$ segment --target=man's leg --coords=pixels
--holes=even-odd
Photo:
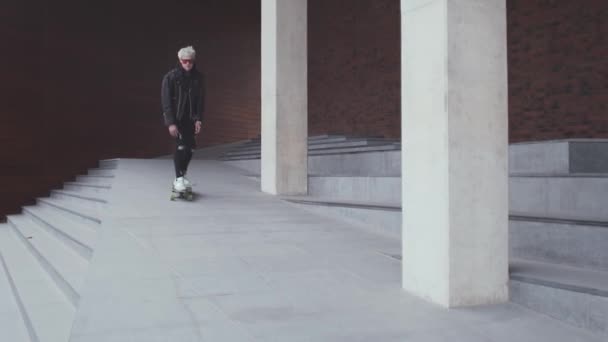
[[[184,147],[184,169],[183,167],[184,174],[186,173],[190,162],[192,158],[193,153],[195,146],[195,141],[194,122],[188,122],[184,127],[182,135],[182,143]]]
[[[183,144],[177,143],[176,150],[174,156],[174,163],[176,178],[183,177],[186,172],[188,163],[191,156],[191,150]],[[190,151],[190,156],[188,156],[188,151]]]
[[[174,162],[176,178],[183,177],[187,170],[187,168],[192,156],[191,138],[187,129],[183,126],[179,128],[179,133],[176,139],[176,148],[174,156]]]
[[[191,160],[193,154],[193,150],[191,146],[187,146],[186,150],[186,154],[185,159],[186,157],[185,164],[185,169],[186,171],[188,167]]]

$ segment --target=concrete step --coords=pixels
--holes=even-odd
[[[566,140],[559,140],[510,144],[509,149],[509,166],[510,172],[517,173],[523,172],[528,173],[608,173],[608,140],[604,139],[570,139]]]
[[[65,297],[48,274],[42,268],[36,259],[25,246],[15,232],[6,226],[0,226],[0,249],[2,256],[2,267],[13,285],[12,287],[15,299],[21,309],[21,317],[24,322],[32,341],[47,342],[59,342],[68,341],[75,313],[75,308]],[[3,331],[1,335],[4,342],[6,336]]]
[[[340,143],[340,138],[344,138],[343,142],[360,142],[364,141],[371,142],[380,142],[390,144],[395,143],[400,141],[393,139],[389,139],[378,136],[360,137],[362,136],[343,136],[339,138],[337,137],[324,139],[320,139],[308,140],[308,146],[315,146],[336,143]]]
[[[601,271],[608,271],[608,222],[590,221],[573,218],[550,218],[521,214],[511,213],[509,225],[510,244],[510,254],[512,258],[566,265]]]
[[[401,150],[392,150],[390,151],[377,151],[347,154],[317,155],[309,155],[308,160],[308,171],[309,175],[322,176],[330,176],[334,175],[349,176],[401,176]],[[246,171],[250,174],[255,175],[260,175],[260,159],[251,159],[249,160],[241,160],[223,161],[227,164]]]
[[[378,151],[370,151],[361,153],[325,155],[317,155],[309,156],[308,161],[309,174],[319,176],[329,176],[333,175],[350,176],[401,176],[401,150]]]
[[[400,145],[391,143],[392,144],[383,144],[371,146],[353,147],[333,148],[314,150],[310,150],[308,154],[309,156],[328,155],[351,154],[364,153],[382,151],[391,151],[400,150]],[[256,154],[249,154],[246,156],[235,156],[233,157],[229,156],[220,158],[220,160],[228,161],[230,160],[261,159],[261,153]]]
[[[108,192],[112,187],[109,185],[102,185],[86,183],[78,182],[65,182],[63,185],[63,189],[67,191],[83,193],[95,197],[96,194],[100,194],[102,196]]]
[[[67,190],[52,190],[50,194],[52,198],[62,200],[66,202],[79,204],[86,208],[90,208],[93,210],[102,210],[107,206],[107,201],[104,197],[106,194],[99,193],[94,195],[85,194],[81,192],[74,192]]]
[[[99,167],[97,168],[109,169],[113,169],[117,168],[119,163],[120,159],[116,158],[114,159],[110,159],[100,160],[98,163]]]
[[[310,136],[308,137],[308,141],[312,141],[331,140],[346,139],[347,137],[346,135],[336,134],[324,134],[322,135],[318,135]],[[257,138],[250,139],[245,143],[250,144],[260,144],[261,142],[261,137],[257,137]]]
[[[222,160],[225,164],[245,171],[251,175],[261,175],[261,159],[236,159],[234,160]]]
[[[512,260],[510,264],[510,293],[511,301],[570,324],[593,332],[608,337],[608,272],[600,272],[565,266],[516,260]]]
[[[350,139],[345,136],[334,136],[330,137],[321,137],[315,138],[311,137],[308,140],[309,147],[311,144],[328,143],[338,143],[348,141],[346,140]],[[248,150],[255,149],[260,150],[261,146],[261,141],[256,141],[250,143],[244,144],[234,149],[237,150]]]
[[[100,212],[92,210],[73,202],[67,202],[63,200],[54,198],[38,198],[38,205],[44,208],[48,208],[64,215],[68,215],[70,219],[83,221],[88,224],[97,224],[101,223]]]
[[[76,178],[76,182],[83,183],[101,185],[111,185],[111,184],[113,180],[114,176],[100,175],[78,175]]]
[[[591,269],[608,271],[608,222],[602,222],[568,218],[550,218],[520,214],[510,214],[510,240],[511,256],[515,258],[569,265]],[[353,201],[346,198],[339,198],[329,195],[323,198],[316,195],[307,196],[286,196],[282,198],[292,203],[300,205],[310,210],[340,219],[354,220],[373,227],[393,236],[399,236],[401,229],[401,207],[398,201],[373,202],[369,199]],[[336,192],[342,191],[343,187],[335,188]],[[331,188],[325,188],[327,193],[331,193]],[[314,184],[310,190],[314,191]]]
[[[373,177],[351,176],[314,176],[312,175],[308,177],[308,196],[315,198],[322,198],[326,200],[339,201],[349,201],[353,200],[365,203],[389,203],[393,206],[400,206],[401,202],[401,177]],[[261,177],[258,175],[245,175],[249,178],[259,182]]]
[[[347,137],[342,135],[321,135],[315,136],[308,137],[308,142],[311,143],[323,141],[343,141],[347,139]],[[251,139],[242,143],[232,148],[236,150],[240,149],[257,148],[259,149],[261,145],[261,138],[254,138],[256,139]]]
[[[608,176],[540,175],[536,176],[526,175],[512,175],[509,180],[510,204],[510,210],[514,212],[539,214],[549,217],[566,217],[570,216],[581,217],[608,222]]]
[[[344,135],[330,134],[323,134],[321,135],[309,136],[308,139],[310,141],[326,139],[330,138],[339,137],[344,137]]]
[[[400,205],[401,201],[401,177],[374,177],[352,176],[309,176],[308,195],[312,197],[317,197],[334,200],[345,201],[354,200],[362,202],[381,203],[391,203],[396,206]]]
[[[30,251],[36,258],[42,267],[53,279],[69,301],[76,307],[80,298],[79,292],[84,281],[85,272],[88,265],[87,261],[59,239],[49,233],[40,225],[26,215],[7,216],[8,222],[11,226],[16,234]]]
[[[400,206],[390,203],[377,203],[350,201],[342,201],[305,196],[282,196],[281,199],[298,206],[306,210],[342,221],[346,221],[370,231],[383,235],[398,238],[401,236],[401,227],[402,215]]]
[[[339,138],[325,139],[309,140],[308,145],[309,151],[330,148],[346,147],[369,146],[387,144],[393,144],[397,141],[380,138],[355,138],[341,137]],[[259,143],[258,145],[250,145],[236,148],[233,150],[226,153],[225,156],[233,156],[251,154],[256,152],[260,154],[261,146]]]
[[[597,173],[608,173],[608,140],[604,139],[573,139],[566,140],[511,144],[509,147],[509,167],[511,173],[540,173],[544,174]],[[252,170],[256,168],[246,164],[245,168]],[[346,140],[348,138],[342,136],[334,139],[342,139]],[[400,154],[399,159],[395,162],[400,165]],[[389,171],[394,175],[396,170]],[[254,146],[249,145],[252,149]]]
[[[105,168],[92,168],[94,169],[90,169],[87,171],[87,175],[94,176],[113,176],[115,172],[115,169]]]
[[[359,140],[353,141],[347,139],[346,141],[323,143],[315,142],[317,143],[309,143],[308,150],[310,154],[314,151],[325,151],[333,149],[344,148],[366,147],[369,146],[380,146],[384,145],[393,144],[392,142],[379,141]],[[257,147],[249,147],[245,149],[240,149],[232,151],[226,153],[223,157],[238,157],[245,156],[258,155],[262,152],[259,146]]]
[[[23,214],[27,215],[43,227],[46,228],[49,233],[53,234],[59,239],[69,246],[85,259],[91,259],[93,249],[97,238],[97,233],[96,229],[99,224],[90,224],[82,220],[74,220],[69,218],[67,214],[63,214],[55,210],[38,206],[23,207]]]
[[[604,139],[573,139],[565,140],[510,144],[509,149],[509,167],[511,173],[533,173],[552,174],[556,173],[560,174],[581,173],[608,173],[608,140]],[[247,165],[245,169],[253,169],[251,165]],[[346,140],[346,137],[340,137],[336,138]],[[400,165],[400,157],[396,162]],[[390,171],[394,174],[394,170]]]
[[[14,285],[5,267],[2,255],[2,251],[0,249],[0,331],[2,335],[2,340],[20,342],[31,342],[30,338],[28,334],[28,330],[22,316],[21,311],[20,304],[14,294]],[[9,229],[8,224],[0,224],[0,230],[5,230]]]

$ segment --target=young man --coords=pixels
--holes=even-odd
[[[191,184],[185,176],[195,147],[195,135],[200,134],[202,121],[202,113],[204,105],[204,80],[202,75],[196,68],[195,61],[196,53],[192,45],[178,50],[179,65],[164,76],[161,88],[161,96],[164,121],[171,136],[176,139],[176,148],[174,156],[174,163],[176,176],[173,185],[175,191],[183,192],[191,188]]]

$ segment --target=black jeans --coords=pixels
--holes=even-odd
[[[176,177],[182,177],[186,174],[188,166],[190,162],[194,148],[196,147],[194,122],[187,118],[176,124],[179,132],[176,141],[176,148],[174,156],[174,162]]]

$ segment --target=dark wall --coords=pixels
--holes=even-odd
[[[509,87],[509,123],[510,142],[571,138],[608,138],[608,0],[563,1],[555,0],[507,0]],[[309,134],[338,133],[400,137],[400,0],[309,0]]]
[[[44,140],[48,139],[48,133],[42,120],[42,106],[40,102],[42,88],[37,84],[40,79],[41,67],[40,63],[41,43],[40,31],[41,11],[28,11],[32,5],[31,1],[2,3],[0,10],[0,41],[2,53],[0,53],[0,72],[2,76],[0,86],[0,220],[8,208],[14,209],[18,203],[26,203],[33,193],[39,193],[52,178],[39,171],[46,161]],[[31,19],[26,22],[22,20],[26,15]]]
[[[96,164],[99,159],[121,157],[146,158],[172,153],[173,144],[162,122],[160,106],[160,83],[164,74],[176,65],[176,51],[183,46],[194,45],[198,52],[200,69],[207,75],[208,97],[202,135],[197,139],[200,146],[243,139],[259,134],[260,5],[255,1],[236,0],[206,1],[183,0],[137,3],[113,0],[100,2],[27,0],[1,2],[0,7],[0,42],[3,52],[0,56],[0,143],[0,219],[6,214],[18,212],[19,208]]]
[[[309,133],[313,135],[327,133],[337,133],[359,135],[380,135],[392,138],[400,138],[401,96],[400,75],[400,0],[309,0],[308,40],[309,46]]]
[[[581,137],[586,138],[608,138],[608,0],[563,1],[553,0],[507,0],[508,11],[510,136],[511,141],[543,140]]]

